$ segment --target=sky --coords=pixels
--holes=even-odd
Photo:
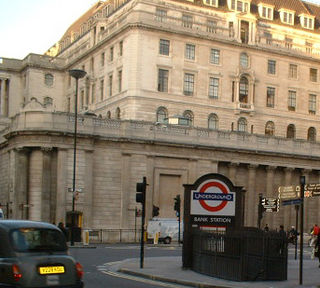
[[[92,6],[98,0],[0,0],[0,57],[7,58],[23,59],[30,53],[42,54],[57,42],[58,42],[70,25],[74,22]],[[320,5],[320,0],[307,0],[309,1]]]
[[[23,59],[30,53],[42,54],[59,41],[70,25],[95,4],[99,0],[0,0],[0,57],[7,58]]]

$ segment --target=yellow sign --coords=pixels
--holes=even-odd
[[[65,273],[65,271],[64,266],[48,266],[46,267],[39,267],[39,272],[41,275],[50,274],[61,274]]]

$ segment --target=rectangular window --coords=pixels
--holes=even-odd
[[[84,100],[85,102],[84,94],[84,90],[81,90],[80,98],[81,100],[80,99],[81,103],[81,109],[85,108],[84,107]]]
[[[312,94],[309,94],[309,114],[316,114],[316,95]]]
[[[270,74],[275,75],[276,73],[276,61],[274,60],[268,60],[268,74]]]
[[[119,56],[122,56],[123,54],[123,41],[120,41],[119,44]]]
[[[209,97],[212,98],[218,99],[219,85],[219,80],[218,78],[210,77],[209,80]]]
[[[267,87],[267,107],[269,107],[274,108],[275,94],[275,88],[271,87]]]
[[[194,92],[194,74],[186,73],[185,72],[184,79],[184,95],[188,96],[192,96]]]
[[[118,71],[118,92],[121,92],[122,90],[122,70]]]
[[[156,21],[161,22],[166,22],[167,16],[167,11],[165,10],[160,9],[156,9]]]
[[[111,74],[109,77],[109,96],[113,96],[112,95],[113,86],[112,88],[113,81],[113,77]]]
[[[192,16],[188,15],[184,15],[186,14],[182,15],[182,26],[188,28],[192,28],[193,21]]]
[[[315,82],[317,82],[317,69],[311,68],[310,69],[310,81]]]
[[[236,0],[231,0],[231,10],[235,10],[236,6]]]
[[[220,50],[216,49],[211,49],[210,58],[210,63],[218,65],[219,63],[220,65]]]
[[[295,111],[296,109],[296,91],[289,90],[288,103],[288,110],[291,111]]]
[[[158,91],[161,92],[168,92],[168,76],[169,72],[168,70],[160,69],[159,68],[158,75]]]
[[[186,59],[193,60],[195,60],[195,45],[191,44],[186,44],[186,46],[185,55]]]
[[[104,65],[105,57],[105,53],[101,53],[101,64],[102,68]]]
[[[96,99],[95,96],[96,88],[95,84],[92,84],[92,88],[91,99],[92,100],[91,103],[95,103]]]
[[[296,79],[297,79],[297,65],[293,64],[290,64],[289,67],[289,78]]]
[[[217,27],[216,29],[217,25],[217,22],[213,20],[207,20],[207,32],[212,33],[216,33]]]
[[[100,100],[102,101],[104,98],[104,80],[101,80],[100,83]]]
[[[114,47],[111,47],[110,50],[109,60],[112,61],[113,61],[114,57]]]
[[[170,47],[170,41],[168,40],[160,39],[159,50],[159,54],[164,55],[169,55]]]
[[[217,0],[203,0],[203,3],[206,5],[212,6],[216,7],[217,5]]]

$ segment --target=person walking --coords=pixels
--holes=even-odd
[[[316,257],[318,257],[319,261],[319,269],[320,267],[320,233],[318,233],[317,239],[315,244],[314,255]]]

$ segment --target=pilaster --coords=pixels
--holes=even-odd
[[[256,192],[255,186],[256,182],[256,177],[258,165],[249,164],[248,169],[248,181],[247,190],[245,194],[245,220],[246,226],[256,226],[256,218],[258,214],[257,208],[258,206],[258,195]]]

